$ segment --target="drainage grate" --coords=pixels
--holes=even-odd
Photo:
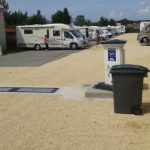
[[[0,92],[16,92],[31,93],[52,93],[56,92],[59,88],[51,88],[37,87],[0,87]]]

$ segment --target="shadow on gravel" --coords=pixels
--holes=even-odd
[[[7,51],[7,53],[1,56],[0,57],[0,67],[37,67],[45,64],[62,58],[72,54],[77,53],[84,50],[88,49],[92,46],[95,45],[95,41],[90,41],[88,47],[87,47],[84,49],[73,50],[67,49],[49,49],[48,51],[42,50],[37,51],[32,49],[12,49]]]
[[[66,50],[62,49],[60,50],[52,49],[47,51],[43,50],[38,51],[34,50],[23,50],[19,51],[17,50],[10,53],[8,51],[8,53],[1,56],[0,57],[0,67],[37,67],[46,64],[46,63],[54,61],[62,58],[72,54],[80,52],[82,50]]]
[[[147,114],[150,113],[150,102],[143,102],[142,104],[143,114]]]

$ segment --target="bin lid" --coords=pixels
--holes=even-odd
[[[140,73],[145,74],[150,71],[149,70],[147,67],[146,67],[138,65],[128,64],[123,64],[121,65],[116,65],[112,66],[111,70],[110,68],[110,73],[113,73],[111,74],[116,73]]]
[[[100,42],[100,44],[124,44],[128,42],[126,40],[114,39],[113,40],[103,41]]]

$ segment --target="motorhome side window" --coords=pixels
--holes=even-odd
[[[64,32],[64,37],[67,38],[73,39],[72,34],[71,36],[69,32]]]
[[[58,30],[54,30],[53,32],[53,36],[60,36],[60,31]]]
[[[33,30],[24,30],[24,34],[33,34]]]

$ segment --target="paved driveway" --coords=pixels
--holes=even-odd
[[[80,52],[80,50],[53,50],[43,51],[27,50],[28,51],[23,51],[15,53],[8,54],[1,56],[0,57],[0,67],[35,67],[40,66],[47,63],[61,58],[72,54],[75,53]]]

